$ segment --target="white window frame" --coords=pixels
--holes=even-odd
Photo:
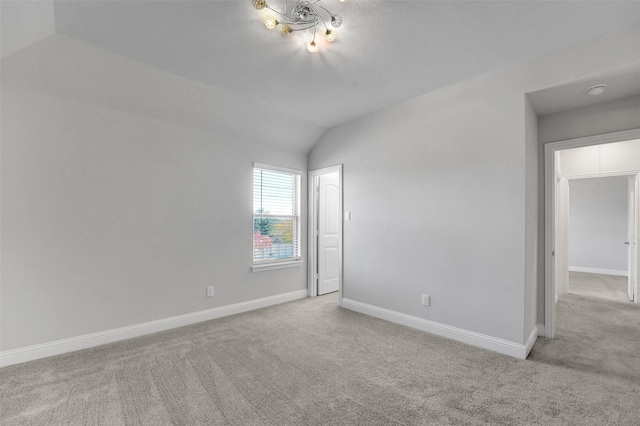
[[[298,226],[296,242],[297,246],[297,258],[292,258],[284,260],[255,262],[253,255],[253,240],[252,243],[252,260],[253,264],[252,269],[253,272],[259,272],[286,268],[299,267],[303,264],[301,249],[302,245],[301,238],[303,234],[301,218],[301,212],[300,205],[302,185],[301,179],[302,171],[294,169],[254,162],[252,170],[252,237],[255,217],[289,217],[296,218]],[[298,181],[297,186],[298,190],[295,202],[295,214],[291,215],[280,215],[256,214],[253,210],[253,196],[254,186],[253,177],[255,169],[259,169],[292,174],[297,176]]]

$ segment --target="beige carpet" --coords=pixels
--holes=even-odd
[[[640,418],[640,382],[619,375],[508,357],[337,308],[336,294],[307,299],[101,347],[6,368],[0,369],[0,422],[3,426],[23,424],[40,425],[134,425],[388,425],[505,424],[637,425]]]
[[[624,276],[617,276],[577,272],[569,272],[569,293],[574,294],[619,302],[629,304],[634,303],[629,301],[628,292],[628,278]]]
[[[556,339],[539,339],[529,356],[530,360],[557,365],[594,374],[605,374],[609,376],[615,376],[640,383],[640,305],[629,302],[626,292],[627,282],[626,277],[570,272],[570,294],[560,296],[557,306],[556,331]]]

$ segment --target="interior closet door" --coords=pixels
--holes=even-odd
[[[341,222],[339,176],[338,172],[319,175],[318,196],[318,217],[317,224],[318,228],[317,251],[318,257],[317,261],[318,271],[318,295],[339,291],[340,275],[340,226]]]

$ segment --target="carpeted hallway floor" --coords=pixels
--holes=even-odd
[[[634,303],[629,301],[627,286],[628,280],[626,276],[617,276],[578,272],[569,272],[569,293],[574,294],[608,300],[615,301],[622,303],[629,304]]]
[[[637,425],[640,418],[640,381],[622,374],[607,374],[604,369],[577,368],[543,358],[544,342],[538,341],[534,360],[518,360],[338,308],[336,294],[303,300],[87,350],[0,369],[0,422],[3,426],[16,425],[142,424],[149,425],[376,425],[514,424]]]
[[[595,374],[603,374],[633,381],[640,384],[640,305],[629,302],[626,291],[627,283],[626,277],[570,272],[570,294],[561,295],[557,305],[556,338],[552,340],[542,339],[538,340],[529,356],[529,360],[551,364]]]

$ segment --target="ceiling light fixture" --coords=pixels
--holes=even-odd
[[[596,96],[602,94],[607,86],[606,84],[599,84],[591,87],[586,90],[587,95]]]
[[[260,10],[266,9],[274,13],[265,15],[263,19],[264,26],[268,29],[274,29],[279,26],[281,35],[286,37],[295,31],[300,31],[309,30],[312,34],[307,46],[308,52],[316,52],[318,47],[316,43],[316,31],[319,26],[324,27],[324,36],[326,41],[330,43],[335,41],[336,37],[336,33],[334,29],[342,25],[342,16],[331,12],[320,4],[322,0],[297,0],[292,8],[288,8],[288,0],[279,0],[284,1],[284,5],[279,10],[271,7],[266,3],[266,0],[251,0],[255,9]],[[346,0],[338,0],[343,3]],[[332,27],[330,29],[327,23]]]

